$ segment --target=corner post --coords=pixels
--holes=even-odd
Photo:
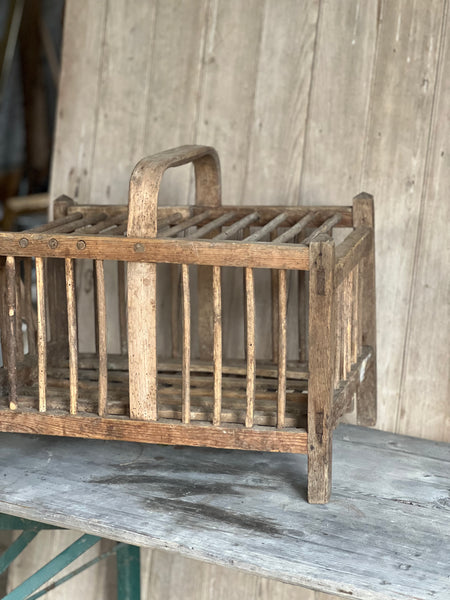
[[[64,356],[68,357],[69,348],[68,341],[68,332],[67,305],[65,275],[65,263],[64,259],[58,258],[47,258],[47,284],[46,288],[47,308],[49,317],[49,321],[51,348],[48,359],[50,363],[54,360],[57,360]],[[67,216],[69,207],[74,205],[74,201],[65,195],[61,195],[53,202],[53,216],[55,220]]]
[[[334,369],[336,336],[334,280],[335,266],[335,243],[328,235],[321,234],[310,243],[309,296],[309,369],[308,400],[308,502],[318,504],[326,503],[330,498],[332,471],[332,432],[329,426],[331,414],[334,389]]]
[[[377,402],[376,383],[377,379],[376,364],[376,293],[374,236],[372,236],[372,246],[368,254],[362,261],[360,265],[360,284],[362,288],[362,305],[360,309],[361,318],[360,325],[362,329],[362,345],[372,347],[373,356],[357,395],[357,421],[358,425],[371,426],[375,425],[377,418]],[[374,229],[374,199],[370,194],[361,193],[353,199],[353,226],[358,227],[362,226]]]

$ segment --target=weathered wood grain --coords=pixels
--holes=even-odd
[[[360,188],[373,194],[376,200],[376,251],[380,261],[377,274],[378,350],[378,364],[381,375],[378,380],[378,427],[395,431],[404,350],[407,331],[415,251],[424,181],[427,150],[429,141],[437,67],[437,61],[442,30],[444,1],[406,3],[400,0],[382,4],[378,35],[377,52],[368,123],[365,139],[365,153]],[[414,394],[403,400],[403,409],[416,403],[418,397]]]
[[[320,234],[310,245],[309,316],[309,369],[310,373],[308,391],[308,501],[314,503],[326,503],[330,497],[331,489],[332,447],[332,432],[327,425],[331,417],[334,385],[334,363],[336,338],[334,292],[335,244],[326,234]]]
[[[300,4],[295,0],[284,0],[280,2],[259,3],[264,6],[263,20],[256,72],[256,80],[250,114],[244,130],[249,138],[247,152],[239,151],[246,166],[242,201],[247,205],[257,199],[262,204],[281,204],[294,205],[298,203],[300,181],[311,80],[319,5],[319,0],[305,0]]]
[[[397,406],[395,428],[399,432],[446,441],[450,440],[450,363],[448,359],[450,322],[449,266],[450,262],[450,203],[448,197],[448,188],[450,180],[450,123],[448,103],[450,96],[450,84],[448,75],[450,67],[450,43],[448,5],[442,23],[442,37],[439,53],[438,78],[436,86],[431,130],[423,191],[420,202],[418,227],[414,253],[415,263],[412,280],[410,306],[407,324],[407,335],[404,351],[399,402]],[[418,390],[422,392],[417,402]]]
[[[100,75],[103,67],[105,22],[108,11],[107,3],[96,0],[83,0],[82,7],[79,2],[68,1],[65,11],[64,43],[59,91],[56,128],[53,154],[54,166],[52,172],[50,197],[55,198],[61,194],[66,194],[75,199],[89,201],[92,179],[91,167],[96,138]]]
[[[306,482],[306,459],[294,455],[258,454],[214,450],[148,446],[136,444],[49,438],[8,434],[0,437],[1,511],[58,525],[69,526],[91,533],[144,546],[174,551],[186,556],[299,585],[360,600],[446,600],[450,592],[448,576],[449,526],[449,446],[350,426],[341,426],[335,433],[335,482],[331,503],[325,507],[306,504],[302,490]]]
[[[379,19],[377,3],[360,0],[346,0],[343,4],[332,0],[321,0],[308,111],[300,188],[300,202],[305,205],[326,203],[328,198],[333,197],[333,204],[343,204],[360,190],[360,175],[365,139],[364,134],[371,89],[371,83]]]

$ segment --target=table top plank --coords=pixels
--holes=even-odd
[[[143,444],[12,434],[0,434],[0,512],[36,520],[142,546],[179,552],[189,557],[236,568],[289,583],[360,600],[449,600],[450,593],[450,445],[401,436],[354,426],[341,425],[335,432],[333,493],[330,504],[321,506],[306,504],[306,456],[298,455],[147,445]]]

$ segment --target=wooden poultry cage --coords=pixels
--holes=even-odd
[[[304,453],[308,454],[308,501],[325,503],[330,495],[332,431],[344,413],[352,409],[355,398],[359,424],[374,424],[376,417],[376,387],[373,198],[361,193],[350,207],[221,206],[219,159],[213,147],[185,146],[141,160],[131,176],[128,206],[76,205],[65,196],[54,203],[55,221],[20,233],[0,232],[0,321],[3,364],[0,368],[0,430],[43,434],[238,449]],[[229,328],[223,326],[223,270],[241,270],[237,281],[242,283],[243,356],[226,357],[222,352]],[[193,162],[197,189],[195,206],[158,207],[159,186],[165,169]],[[92,309],[96,335],[92,351],[83,351],[79,342],[79,328],[86,311],[80,309],[76,291],[77,269],[87,259],[93,266],[95,293]],[[270,358],[260,359],[256,342],[258,302],[254,283],[261,269],[270,273],[267,303],[270,315],[263,321],[271,330]],[[162,300],[171,305],[171,349],[157,358],[157,325],[160,318],[157,293],[161,263],[170,271],[171,290]],[[105,265],[115,264],[116,321],[107,316],[105,282]],[[108,353],[107,330],[120,337],[120,352]],[[349,235],[337,245],[332,236],[333,228],[351,228]],[[287,339],[294,329],[298,333],[294,356],[288,356]],[[36,303],[33,299],[33,272],[36,276]]]

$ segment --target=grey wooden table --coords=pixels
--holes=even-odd
[[[243,570],[298,585],[357,599],[417,599],[450,600],[450,446],[352,426],[340,426],[335,433],[333,495],[328,506],[306,504],[306,460],[304,456],[163,446],[6,434],[0,434],[0,512],[35,520],[137,545],[179,552],[190,557]]]

